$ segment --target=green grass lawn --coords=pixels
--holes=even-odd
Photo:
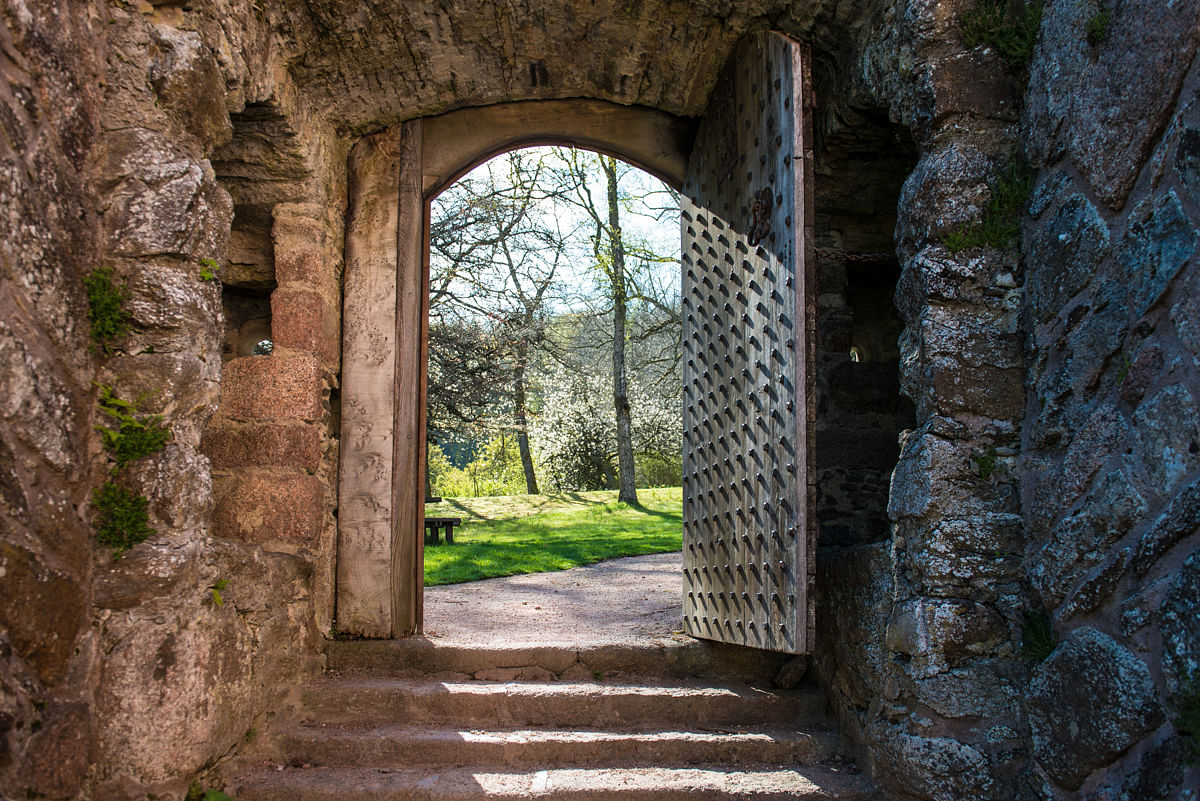
[[[426,507],[426,516],[461,517],[464,525],[454,530],[455,544],[425,545],[425,585],[452,584],[493,577],[560,570],[618,557],[674,551],[681,548],[681,488],[639,489],[637,507],[616,502],[617,491],[448,499]]]

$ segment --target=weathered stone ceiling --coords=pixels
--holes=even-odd
[[[338,0],[277,0],[270,14],[290,53],[289,68],[302,91],[340,130],[365,132],[405,118],[434,114],[460,107],[523,99],[589,97],[649,106],[687,117],[701,112],[717,73],[735,41],[748,32],[770,27],[798,35],[833,57],[841,57],[881,0],[708,0],[699,3],[676,0],[531,0],[487,3],[482,0],[367,0],[353,4]]]

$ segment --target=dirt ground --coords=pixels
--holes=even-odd
[[[425,635],[435,641],[469,644],[546,643],[585,645],[681,638],[681,552],[609,560],[598,564],[563,571],[498,578],[463,584],[431,587],[425,589]]]

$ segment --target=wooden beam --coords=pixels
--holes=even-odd
[[[423,589],[421,556],[424,485],[422,450],[424,439],[424,354],[423,333],[426,327],[425,236],[427,206],[421,186],[422,142],[422,120],[412,120],[401,124],[399,173],[398,222],[396,229],[396,291],[395,306],[396,336],[395,359],[392,510],[392,636],[409,636],[419,630],[421,600]]]
[[[349,202],[345,250],[342,419],[337,570],[337,622],[340,631],[367,637],[389,637],[393,634],[392,555],[393,427],[395,380],[397,238],[400,162],[400,130],[396,128],[362,139],[351,152],[349,168]]]

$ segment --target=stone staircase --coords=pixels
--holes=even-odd
[[[226,791],[240,801],[436,801],[542,798],[578,801],[669,801],[673,799],[766,799],[867,801],[871,786],[840,753],[840,743],[823,718],[823,696],[812,687],[786,691],[768,689],[780,656],[695,642],[651,645],[513,648],[448,647],[412,641],[331,642],[328,673],[302,689],[296,716],[276,721],[250,752],[222,768]]]

